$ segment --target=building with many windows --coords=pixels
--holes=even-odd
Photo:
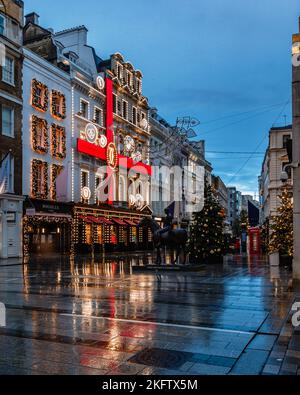
[[[79,252],[144,248],[151,247],[151,235],[148,229],[138,229],[137,225],[143,216],[151,214],[150,203],[150,184],[151,170],[148,151],[150,132],[148,122],[148,101],[142,94],[142,73],[136,69],[119,54],[114,54],[107,60],[103,61],[87,43],[87,28],[81,26],[55,33],[50,29],[45,29],[39,25],[37,15],[33,13],[26,16],[26,25],[24,30],[25,44],[24,82],[26,86],[31,83],[31,98],[27,98],[28,102],[25,121],[33,115],[40,118],[35,112],[42,113],[43,117],[39,122],[49,126],[51,131],[49,138],[53,139],[53,123],[57,132],[61,131],[63,146],[57,136],[54,147],[35,150],[33,147],[26,146],[25,151],[31,153],[23,158],[26,169],[31,162],[31,172],[43,175],[32,179],[35,191],[37,180],[42,191],[35,196],[49,202],[42,205],[53,209],[52,218],[69,220],[70,204],[72,213],[71,251]],[[35,81],[30,73],[27,58],[34,58],[36,62],[44,64],[44,73],[37,67]],[[32,187],[27,206],[26,217],[31,217],[32,213],[40,215],[40,211],[34,210]],[[64,98],[62,108],[53,104],[54,90],[56,95]],[[53,118],[53,107],[58,107],[58,112],[65,110],[65,117],[57,116]],[[63,173],[66,189],[62,194],[60,178]],[[57,150],[64,147],[63,155],[53,155],[53,149]],[[43,224],[38,232],[42,235],[48,232]],[[60,243],[65,251],[67,244],[61,235]],[[53,77],[45,76],[46,70],[52,70]],[[60,165],[53,176],[52,167]],[[25,233],[31,232],[35,231],[31,225]],[[58,76],[65,81],[57,82]],[[48,177],[48,186],[45,181],[46,173]],[[56,232],[62,234],[61,226]],[[29,138],[27,145],[33,143]],[[45,240],[45,236],[38,239]]]
[[[66,181],[63,202],[57,195],[63,192],[57,190],[57,176],[68,169],[71,156],[71,88],[70,75],[57,64],[50,62],[37,53],[36,48],[40,48],[40,37],[42,37],[45,47],[51,48],[53,56],[53,42],[51,32],[38,26],[38,15],[29,13],[26,17],[26,24],[24,29],[23,96],[24,101],[23,108],[23,193],[26,197],[24,223],[24,249],[25,255],[30,252],[38,253],[49,252],[70,252],[71,240],[71,228],[72,214],[70,205],[66,203],[72,200],[71,191]]]
[[[0,258],[20,257],[22,253],[21,229],[23,204],[22,191],[22,79],[22,38],[23,16],[23,2],[16,0],[4,0],[1,2],[0,15],[0,128],[0,236]]]
[[[212,168],[210,163],[205,160],[205,146],[204,141],[191,141],[176,128],[171,126],[168,122],[159,115],[156,108],[152,108],[150,112],[150,127],[151,131],[150,154],[150,159],[153,166],[153,172],[151,194],[153,213],[160,223],[165,215],[164,209],[172,202],[176,200],[175,211],[175,221],[182,226],[188,226],[192,218],[192,213],[198,210],[203,202],[204,183],[205,179],[211,184],[211,174]]]
[[[236,187],[227,187],[228,193],[228,209],[227,213],[228,217],[227,216],[227,221],[230,225],[232,229],[234,223],[240,216],[242,208],[242,196],[241,192],[236,189]]]
[[[283,186],[284,186],[281,179],[281,174],[285,167],[289,162],[287,149],[288,141],[292,139],[292,125],[287,126],[271,128],[269,134],[269,143],[265,155],[259,180],[260,201],[261,211],[261,223],[264,223],[268,219],[270,219],[277,214],[277,210],[280,205],[280,201],[278,197],[281,193]],[[288,179],[285,185],[292,193],[292,168],[287,168]]]

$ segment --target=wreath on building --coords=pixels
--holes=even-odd
[[[59,174],[60,174],[64,167],[61,165],[53,164],[51,167],[51,198],[52,200],[56,200],[57,196],[56,185],[56,180]]]
[[[65,159],[66,157],[66,137],[65,128],[55,124],[52,124],[51,130],[52,132],[52,147],[51,152],[52,150],[52,156],[58,159]],[[59,145],[58,139],[58,135],[59,133],[62,137],[62,143],[61,141],[62,146],[62,150],[60,152],[58,149],[58,143]]]
[[[56,90],[52,90],[51,101],[51,114],[56,118],[62,120],[66,118],[66,100],[65,95],[60,92]],[[58,111],[57,108],[56,102],[61,102],[61,106],[59,106],[61,110],[62,111]]]
[[[48,152],[49,143],[48,138],[48,124],[46,120],[37,117],[33,115],[32,118],[32,129],[31,127],[32,135],[32,146],[33,150],[39,153],[44,154]],[[38,139],[38,128],[42,129],[43,136],[43,140],[44,144],[43,145],[39,144]]]
[[[40,82],[33,78],[32,83],[32,88],[31,92],[32,100],[32,106],[36,108],[37,110],[41,111],[46,112],[48,108],[48,101],[49,93],[48,89],[46,85]],[[44,93],[42,98],[39,93],[38,95],[38,90],[39,90]]]
[[[43,199],[47,199],[48,197],[48,163],[37,159],[33,159],[32,162],[32,194],[34,198]],[[43,172],[43,180],[42,191],[38,190],[39,168],[41,168],[42,166]]]

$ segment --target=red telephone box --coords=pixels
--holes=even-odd
[[[260,233],[260,229],[258,228],[250,228],[248,229],[249,243],[249,253],[252,254],[260,254],[261,252],[261,246]]]

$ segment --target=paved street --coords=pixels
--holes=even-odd
[[[194,273],[162,273],[160,281],[154,273],[132,273],[131,266],[151,261],[151,257],[132,257],[96,260],[82,259],[74,262],[61,258],[38,259],[24,266],[18,265],[0,265],[0,301],[6,304],[7,312],[7,327],[0,329],[0,374],[202,374],[299,374],[300,358],[300,343],[289,323],[285,324],[295,297],[295,293],[288,290],[288,281],[291,274],[287,269],[271,270],[262,259],[254,258],[228,257],[224,265],[207,266]]]

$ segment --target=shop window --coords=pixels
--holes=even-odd
[[[14,72],[15,63],[13,58],[6,56],[5,59],[5,63],[3,68],[2,69],[2,81],[3,81],[11,85],[14,85],[15,81]]]
[[[96,227],[95,236],[95,243],[102,244],[103,244],[103,227],[101,225],[97,225]]]
[[[64,159],[66,156],[66,137],[65,128],[55,124],[52,124],[51,130],[51,134],[52,138],[51,137],[52,156],[58,159]]]
[[[93,244],[92,226],[92,225],[93,224],[85,224],[86,229],[85,230],[86,240],[86,244],[90,245]]]
[[[112,244],[116,244],[118,243],[116,230],[115,226],[111,226],[110,229],[110,243]]]
[[[51,110],[52,116],[60,120],[66,118],[66,102],[65,95],[64,95],[60,92],[56,90],[52,90],[51,101]]]
[[[130,228],[130,243],[136,243],[137,241],[137,228],[132,226]]]
[[[31,102],[33,107],[40,111],[45,112],[47,111],[48,107],[48,90],[47,86],[40,82],[35,79],[32,81]]]
[[[31,128],[32,134],[32,146],[33,150],[39,153],[44,154],[48,152],[48,124],[46,120],[37,117],[33,115],[32,118],[32,124]]]

